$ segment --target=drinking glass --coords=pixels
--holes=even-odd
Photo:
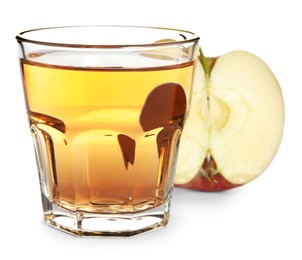
[[[188,111],[194,66],[198,50],[198,37],[188,31],[153,27],[109,26],[73,26],[47,28],[31,30],[20,33],[17,37],[27,113],[35,150],[45,220],[48,225],[78,236],[130,236],[165,226],[168,222],[179,139],[181,134]]]

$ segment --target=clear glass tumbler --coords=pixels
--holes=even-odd
[[[198,50],[198,37],[191,32],[172,29],[149,27],[111,26],[75,26],[38,29],[22,32],[16,38],[19,44],[19,50],[27,112],[35,149],[39,175],[45,221],[48,225],[78,236],[130,236],[165,226],[169,218],[169,212],[179,140],[188,110],[194,66]]]

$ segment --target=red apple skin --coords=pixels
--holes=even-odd
[[[231,189],[238,187],[243,185],[234,184],[229,182],[219,173],[217,173],[211,177],[206,177],[199,173],[189,182],[184,184],[175,184],[175,187],[184,188],[202,191],[212,192],[223,191]]]
[[[213,157],[212,156],[210,157],[205,159],[199,171],[192,180],[191,179],[188,183],[182,184],[175,184],[175,187],[185,188],[190,189],[202,191],[212,192],[223,191],[235,188],[243,185],[241,184],[234,184],[226,180],[221,173],[217,172],[217,165]]]

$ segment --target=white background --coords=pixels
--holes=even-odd
[[[0,228],[2,241],[0,247],[0,259],[9,259],[70,259],[164,259],[173,257],[191,259],[277,259],[302,259],[301,245],[302,241],[302,173],[300,168],[302,159],[302,135],[301,118],[302,105],[301,54],[302,10],[298,0],[274,1],[259,0],[247,1],[238,0],[220,1],[216,0],[200,1],[196,0],[148,1],[135,0],[59,1],[10,0],[0,2],[0,19],[1,23],[0,38],[0,109],[1,117],[0,140]],[[277,77],[282,87],[286,106],[286,122],[284,136],[281,146],[273,162],[263,175],[247,185],[227,192],[217,193],[206,193],[175,189],[173,201],[171,221],[166,228],[129,239],[103,238],[76,238],[48,227],[43,223],[39,187],[33,148],[26,118],[17,54],[17,46],[14,37],[20,31],[39,27],[63,25],[81,25],[83,24],[109,24],[142,25],[171,27],[192,30],[201,37],[201,45],[207,56],[216,56],[235,49],[243,49],[253,52],[267,62]]]

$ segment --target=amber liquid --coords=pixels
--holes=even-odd
[[[174,154],[183,125],[190,92],[193,67],[192,63],[182,63],[177,65],[140,69],[95,67],[87,68],[49,65],[41,62],[22,60],[25,93],[30,123],[35,145],[42,191],[49,201],[67,209],[89,212],[111,213],[120,212],[135,212],[160,205],[165,202],[173,184]]]

